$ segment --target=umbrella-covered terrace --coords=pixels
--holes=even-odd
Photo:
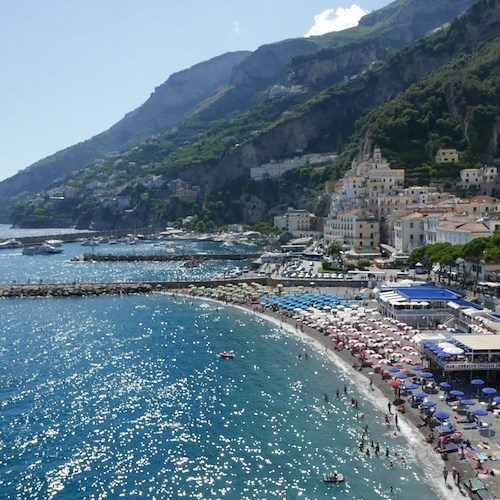
[[[427,285],[420,285],[411,287],[394,287],[379,292],[378,297],[379,310],[383,316],[394,318],[417,327],[425,327],[438,324],[451,313],[448,304],[450,301],[460,299],[460,295],[450,290]]]
[[[429,360],[446,372],[467,371],[471,372],[476,371],[496,371],[500,370],[500,336],[489,334],[474,334],[466,335],[457,334],[449,337],[449,339],[441,342],[426,341],[422,342],[423,352]]]

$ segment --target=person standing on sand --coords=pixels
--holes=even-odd
[[[443,470],[442,474],[444,478],[445,483],[447,483],[448,471],[446,467],[446,465]]]

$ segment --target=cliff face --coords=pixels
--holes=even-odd
[[[441,43],[428,44],[425,39],[398,53],[386,63],[376,70],[351,80],[340,89],[333,88],[323,94],[323,98],[309,105],[301,116],[287,120],[244,145],[221,161],[208,177],[202,168],[197,171],[197,175],[205,177],[207,189],[219,189],[226,181],[247,175],[249,168],[271,159],[292,155],[298,149],[307,149],[309,143],[317,137],[327,134],[334,140],[339,135],[346,137],[353,132],[356,120],[370,107],[385,102],[418,80],[425,77],[458,55],[471,52],[478,44],[500,36],[500,9],[495,8],[499,0],[491,1],[492,9],[473,9],[470,16],[461,18],[454,22],[449,30],[443,32]],[[493,139],[490,148],[495,147]]]
[[[367,30],[367,35],[360,41],[349,44],[321,50],[313,56],[299,57],[292,61],[293,78],[296,83],[312,87],[319,90],[369,68],[376,62],[384,59],[390,50],[398,50],[431,32],[449,21],[471,6],[476,0],[443,0],[438,2],[434,0],[401,0],[391,4],[386,7],[365,16],[360,20],[358,28]]]

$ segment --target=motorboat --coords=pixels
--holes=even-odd
[[[22,253],[24,255],[45,255],[58,254],[63,252],[63,249],[54,247],[45,243],[41,245],[29,246],[24,247]]]
[[[341,473],[334,472],[332,473],[325,473],[323,474],[323,478],[324,482],[333,483],[337,484],[343,481],[344,481],[344,475]]]
[[[0,249],[11,249],[22,248],[23,244],[19,241],[15,239],[8,239],[8,240],[1,242],[0,243]]]
[[[46,243],[54,247],[61,247],[63,242],[62,240],[58,239],[48,239],[50,240],[46,240]]]
[[[234,355],[234,351],[222,351],[224,352],[220,352],[219,355],[220,358],[234,358],[235,354]]]

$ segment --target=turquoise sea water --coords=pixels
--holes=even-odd
[[[366,381],[330,361],[328,353],[290,332],[251,313],[209,302],[158,295],[90,298],[1,300],[2,325],[0,329],[0,498],[8,498],[298,498],[374,499],[379,498],[430,499],[451,497],[440,490],[439,463],[411,430],[395,436],[384,425],[385,400],[373,398],[366,389]],[[73,267],[59,256],[40,257],[32,268],[46,278],[64,268],[63,277],[73,277]],[[27,270],[5,256],[0,273],[18,277]],[[347,480],[340,485],[323,484],[322,473],[335,470],[344,473]],[[120,275],[119,267],[88,266],[103,280]],[[369,428],[367,442],[371,456],[359,452],[358,446],[365,424]],[[219,351],[235,350],[235,359],[219,359]],[[369,441],[379,442],[382,454],[377,458]],[[137,267],[137,277],[151,271]],[[353,396],[359,401],[357,410],[350,402]],[[384,455],[389,446],[390,458]]]

